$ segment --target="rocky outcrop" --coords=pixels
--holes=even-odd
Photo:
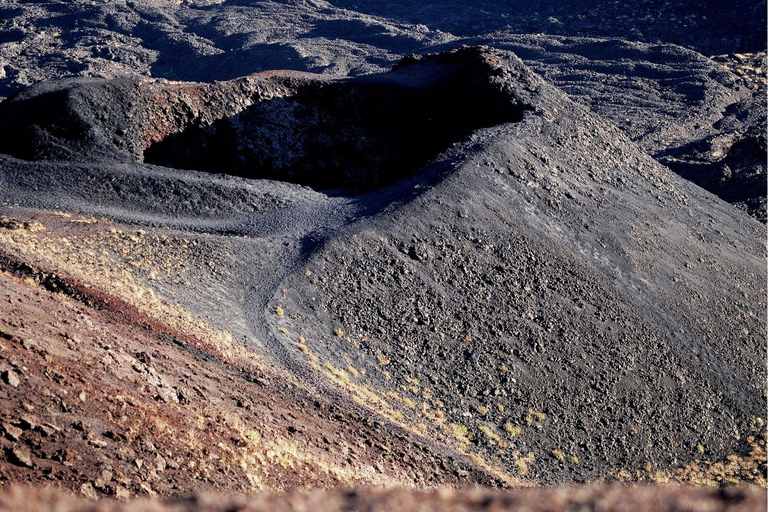
[[[294,72],[266,72],[215,84],[189,84],[137,79],[96,80],[72,80],[35,86],[11,98],[0,110],[0,151],[27,160],[142,162],[184,169],[193,169],[253,178],[266,178],[304,184],[320,189],[345,188],[359,191],[382,186],[415,171],[441,150],[467,137],[473,130],[519,120],[526,106],[503,92],[497,70],[485,52],[468,48],[441,55],[403,60],[391,73],[341,80]]]

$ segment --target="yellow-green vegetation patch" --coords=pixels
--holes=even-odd
[[[460,441],[464,443],[469,443],[468,431],[468,427],[464,425],[452,423],[448,425],[448,427],[451,434]]]
[[[331,374],[333,376],[345,383],[350,383],[350,378],[346,371],[335,368],[331,363],[326,361],[325,366]]]
[[[491,427],[483,425],[478,428],[488,439],[493,445],[499,443],[500,439],[499,435],[495,433]]]
[[[529,409],[528,415],[525,418],[525,420],[528,425],[532,425],[535,422],[543,422],[546,418],[546,414],[542,412],[533,410],[534,409]]]
[[[511,436],[514,437],[520,436],[522,432],[522,428],[518,426],[514,426],[511,422],[506,422],[503,426],[504,431]]]
[[[520,456],[517,452],[515,455],[515,462],[517,466],[521,473],[525,474],[529,470],[529,466],[535,461],[535,456],[533,452],[529,452],[526,456]]]

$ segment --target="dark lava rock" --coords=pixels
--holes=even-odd
[[[752,89],[723,68],[722,59],[708,60],[708,56],[755,54],[765,50],[765,2],[749,0],[705,5],[685,0],[632,2],[503,2],[470,6],[450,0],[435,0],[421,3],[357,1],[325,2],[159,2],[152,0],[119,1],[94,4],[87,0],[57,0],[43,3],[7,0],[0,11],[0,98],[37,82],[73,76],[110,78],[143,76],[185,81],[230,80],[250,73],[274,69],[286,69],[342,77],[381,73],[410,53],[443,51],[465,44],[484,44],[514,51],[534,70],[621,127],[630,137],[672,169],[760,219],[765,218],[765,162],[704,156],[696,148],[724,135],[739,141],[747,131],[765,132],[765,115],[738,128],[724,121]],[[187,150],[175,156],[172,165],[217,167],[220,162],[232,167],[245,162],[199,160]],[[348,113],[337,111],[325,120],[327,130],[353,133],[346,126]],[[262,148],[251,156],[262,169],[279,164]],[[765,77],[765,67],[741,57],[738,68]],[[287,126],[287,136],[301,135],[308,143],[319,137]],[[107,135],[126,145],[121,125]],[[325,168],[338,165],[329,157],[319,159]],[[123,104],[118,96],[106,110]],[[763,89],[754,102],[765,104]],[[327,99],[344,89],[332,87]],[[171,163],[165,150],[159,162]],[[294,106],[304,108],[303,93]],[[342,111],[355,103],[344,101]],[[78,129],[74,118],[69,130]],[[308,116],[319,114],[310,107]]]
[[[358,190],[386,185],[419,167],[435,154],[480,128],[518,120],[528,106],[510,101],[496,86],[497,79],[485,54],[469,49],[420,62],[417,58],[403,61],[393,72],[350,80],[331,80],[315,75],[279,72],[258,74],[212,85],[178,84],[131,79],[101,80],[70,80],[36,85],[10,98],[0,109],[0,151],[27,160],[109,161],[144,162],[165,166],[295,182],[321,189],[342,188]]]
[[[147,226],[188,230],[224,261],[216,278],[194,288],[172,287],[173,300],[244,340],[332,403],[366,414],[379,414],[388,428],[434,447],[472,454],[477,468],[487,468],[489,480],[576,481],[658,470],[670,472],[690,464],[750,453],[749,434],[765,411],[765,226],[659,164],[621,130],[534,74],[510,51],[466,47],[446,54],[404,60],[392,73],[343,81],[293,73],[269,73],[208,85],[127,80],[59,83],[34,87],[3,105],[6,138],[27,119],[28,136],[3,150],[31,161],[3,155],[0,187],[5,205],[76,209]],[[293,181],[302,185],[238,178],[174,169],[166,165]],[[324,195],[300,185],[345,187]],[[127,99],[135,110],[130,116],[111,105]],[[219,143],[227,151],[222,166],[215,166]],[[81,128],[75,131],[57,130],[61,122]],[[312,174],[312,161],[324,172]]]
[[[503,89],[515,101],[532,106],[518,122],[476,131],[468,142],[454,146],[431,164],[436,176],[422,175],[395,185],[400,190],[420,190],[380,215],[354,223],[329,240],[281,285],[288,294],[278,293],[273,300],[301,321],[275,320],[280,327],[305,338],[315,355],[338,369],[350,366],[367,370],[360,382],[381,390],[394,388],[416,407],[413,422],[435,423],[437,430],[469,437],[469,448],[513,473],[540,481],[589,480],[621,466],[633,474],[651,460],[656,468],[697,461],[699,443],[716,458],[747,449],[739,432],[747,432],[765,404],[763,359],[765,252],[762,225],[678,177],[646,155],[615,127],[582,108],[531,73],[511,53],[493,53]],[[536,462],[520,466],[521,457],[534,452]]]

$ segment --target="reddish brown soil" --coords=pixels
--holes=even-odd
[[[284,372],[268,364],[244,347],[234,351],[175,329],[165,313],[148,317],[133,305],[79,279],[47,269],[35,256],[18,253],[25,247],[20,242],[0,252],[0,487],[0,510],[26,511],[125,510],[221,511],[300,510],[521,510],[532,511],[613,510],[664,511],[765,510],[765,490],[757,488],[602,487],[517,489],[503,493],[490,490],[455,491],[484,477],[472,464],[433,452],[426,444],[397,434],[383,425],[324,404]],[[105,228],[97,223],[71,226],[78,219],[47,217],[44,237],[89,236]],[[43,229],[36,223],[4,219],[2,228],[21,235]],[[308,493],[303,489],[359,486],[357,491],[323,491]],[[289,491],[284,495],[258,493],[231,498],[233,492],[249,493],[266,489]],[[119,503],[133,498],[150,496],[177,501]],[[411,489],[396,491],[370,490],[370,485]],[[441,490],[428,492],[416,489],[441,486]],[[203,492],[193,499],[173,498]],[[103,499],[95,505],[82,499]],[[20,483],[36,487],[14,487]]]
[[[173,495],[203,490],[240,491],[357,484],[394,485],[423,485],[455,482],[467,472],[444,461],[387,432],[380,426],[326,406],[274,369],[253,359],[235,358],[223,364],[214,353],[193,346],[196,340],[174,335],[118,300],[80,296],[80,302],[62,293],[53,293],[19,270],[20,277],[0,272],[0,454],[0,484],[16,483],[45,484],[65,488],[95,499],[100,496]],[[44,282],[63,289],[62,279]],[[84,302],[99,304],[101,310],[86,306]]]

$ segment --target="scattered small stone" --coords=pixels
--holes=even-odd
[[[23,430],[27,430],[34,429],[38,425],[39,421],[36,417],[28,414],[23,414],[17,423],[18,427]]]
[[[90,445],[101,448],[107,447],[108,443],[103,439],[99,436],[96,435],[90,432],[86,436],[87,441]]]
[[[138,469],[141,469],[143,465],[143,460],[139,459],[135,459],[134,462]]]
[[[91,483],[87,482],[81,485],[80,489],[80,493],[87,498],[91,500],[98,500],[98,494],[96,490]]]
[[[147,482],[140,482],[139,485],[143,491],[144,490],[149,496],[153,496],[157,495],[157,494]]]
[[[130,492],[124,487],[118,484],[115,488],[115,497],[119,500],[126,500],[130,499]]]
[[[18,441],[23,431],[21,429],[14,426],[9,423],[2,423],[2,427],[4,431],[6,437],[12,441]]]
[[[29,448],[25,446],[13,446],[8,452],[9,459],[14,465],[30,468],[34,466]]]
[[[34,430],[40,433],[44,437],[49,437],[54,435],[55,433],[60,432],[60,429],[54,425],[48,423],[39,425],[34,428]]]
[[[113,476],[112,472],[107,469],[103,469],[97,478],[93,480],[93,485],[95,488],[103,491],[107,488],[107,484],[111,481]]]
[[[12,387],[17,388],[21,382],[16,372],[12,370],[4,370],[0,375],[4,383]]]

